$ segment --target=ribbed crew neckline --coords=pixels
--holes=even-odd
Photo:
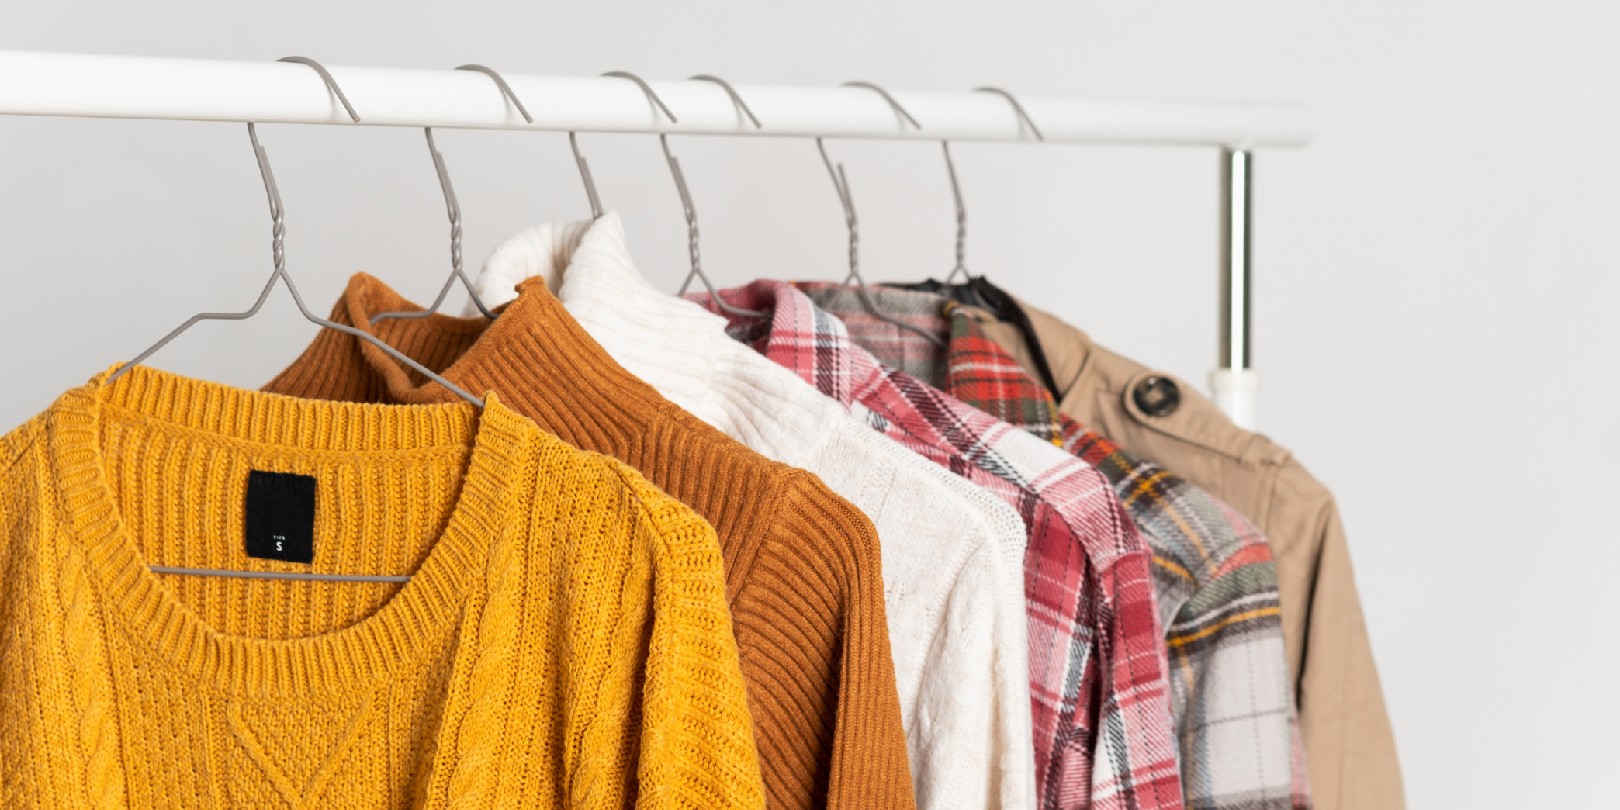
[[[356,273],[339,305],[347,321],[377,336],[453,382],[474,391],[495,390],[545,409],[541,423],[566,437],[586,432],[608,439],[607,448],[628,448],[638,443],[646,425],[676,408],[666,399],[614,361],[547,288],[545,278],[533,278],[517,285],[517,297],[500,309],[494,322],[481,316],[464,318],[436,313],[413,321],[389,320],[371,323],[372,316],[382,312],[423,310],[371,275]],[[370,343],[337,333],[320,336],[298,365],[319,370],[324,353],[356,346],[385,385],[391,401],[414,404],[449,401],[455,395],[432,381],[426,381]],[[512,382],[514,368],[524,369],[523,376],[539,380],[568,380],[552,387],[547,397],[537,398],[501,389]]]
[[[249,391],[138,366],[109,386],[106,373],[61,397],[49,418],[51,462],[73,542],[81,545],[96,588],[122,632],[160,654],[160,660],[196,680],[237,695],[295,695],[342,692],[371,685],[402,663],[417,657],[448,629],[485,574],[493,541],[506,520],[507,493],[539,431],[490,395],[483,411],[462,402],[430,406],[373,405],[317,401]],[[331,632],[286,640],[225,635],[200,619],[151,571],[120,513],[108,481],[99,431],[108,409],[210,442],[247,442],[271,448],[318,453],[396,453],[456,446],[470,450],[460,493],[445,528],[409,581],[373,615]]]
[[[517,298],[498,310],[498,318],[462,318],[437,313],[416,319],[387,319],[365,326],[376,312],[424,310],[367,273],[356,273],[334,308],[333,319],[355,324],[469,391],[498,391],[503,401],[567,443],[626,462],[708,519],[721,535],[729,588],[740,588],[769,534],[772,513],[768,493],[781,492],[796,473],[792,467],[772,462],[679,407],[626,369],[576,321],[540,277],[517,284]],[[324,329],[305,352],[266,386],[267,390],[323,399],[418,403],[455,401],[455,394],[418,376],[381,351],[349,334]]]

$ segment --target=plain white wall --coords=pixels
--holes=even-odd
[[[1595,3],[1033,2],[746,3],[286,2],[244,4],[169,0],[160,3],[62,2],[9,8],[0,48],[270,60],[299,53],[334,63],[446,68],[475,60],[506,71],[587,75],[620,68],[669,79],[706,71],[744,82],[828,85],[859,77],[902,89],[964,89],[989,82],[1029,94],[1298,101],[1315,105],[1323,133],[1308,151],[1257,155],[1255,357],[1265,376],[1262,421],[1340,495],[1414,808],[1576,806],[1613,802],[1602,777],[1620,756],[1608,647],[1596,621],[1608,608],[1620,537],[1601,511],[1617,502],[1620,398],[1616,198],[1620,183],[1620,120],[1613,101],[1620,56],[1610,41],[1620,13]],[[269,270],[266,204],[240,125],[0,118],[0,430],[23,421],[65,389],[144,347],[195,310],[245,307]],[[1215,356],[1217,159],[1207,151],[960,144],[956,151],[970,210],[969,265],[1060,313],[1112,347],[1201,383]],[[322,312],[354,269],[367,269],[422,300],[447,272],[445,214],[419,131],[267,126],[262,132],[287,203],[290,270]],[[703,221],[705,266],[725,284],[757,277],[841,278],[844,245],[840,212],[810,142],[677,139]],[[586,206],[562,135],[442,132],[440,140],[461,195],[471,267],[500,239],[530,223],[583,218]],[[862,213],[865,267],[878,279],[936,276],[951,266],[953,212],[937,147],[838,142]],[[672,290],[685,269],[683,217],[654,140],[647,137],[582,135],[608,206],[623,212],[642,269]],[[246,325],[203,325],[154,358],[162,367],[242,385],[261,384],[312,335],[280,292],[267,312]]]

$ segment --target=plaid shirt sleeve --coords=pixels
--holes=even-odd
[[[752,345],[905,446],[989,489],[1018,509],[1031,533],[1024,576],[1029,622],[1032,705],[1038,795],[1042,808],[1182,808],[1182,790],[1171,723],[1165,648],[1146,547],[1106,480],[1094,469],[1042,441],[901,372],[885,367],[850,340],[842,323],[786,284],[758,282],[721,294],[734,307],[772,312],[770,319],[731,318],[733,335]],[[718,311],[705,297],[695,299]]]
[[[911,369],[960,400],[1053,443],[1098,469],[1110,483],[1153,551],[1153,580],[1168,647],[1172,702],[1186,805],[1201,808],[1309,808],[1307,773],[1283,645],[1275,567],[1267,541],[1248,519],[1178,476],[1132,454],[1060,413],[1056,400],[1012,356],[988,338],[975,320],[935,295],[883,290],[877,294],[878,309],[930,334],[950,335],[944,353],[917,333],[902,331],[873,317],[836,286],[811,284],[800,287],[844,321],[853,338],[883,362]]]

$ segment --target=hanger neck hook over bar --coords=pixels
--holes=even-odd
[[[362,120],[346,95],[337,83],[328,69],[312,58],[301,56],[287,56],[276,60],[280,62],[301,64],[309,67],[316,71],[325,84],[328,90],[339,102],[353,123],[359,124]]]
[[[620,78],[632,81],[642,90],[648,101],[654,105],[672,125],[678,123],[678,118],[661,98],[642,77],[627,71],[611,71],[602,74],[603,77]]]
[[[1036,136],[1037,140],[1044,141],[1044,135],[1017,97],[1005,89],[993,86],[981,86],[974,88],[974,92],[982,92],[996,94],[1006,99],[1012,106],[1021,123],[1025,126]]]
[[[506,100],[510,102],[527,124],[534,124],[534,119],[520,99],[516,95],[508,83],[500,73],[489,67],[479,64],[464,64],[455,68],[457,70],[483,73],[492,79]]]
[[[746,102],[729,82],[719,77],[709,74],[700,74],[689,77],[690,81],[703,81],[717,84],[723,88],[734,104],[746,117],[753,125],[756,130],[762,130],[763,126],[760,120]]]
[[[570,147],[587,194],[593,220],[601,217],[603,213],[598,192],[586,160],[578,147],[577,133],[570,131],[569,136]],[[457,70],[480,72],[491,77],[506,99],[510,102],[527,124],[534,124],[534,118],[504,78],[496,70],[476,63],[458,66]]]
[[[895,113],[915,130],[921,131],[923,127],[913,115],[888,91],[884,88],[871,82],[861,81],[848,81],[842,86],[868,89],[877,92],[889,105]]]

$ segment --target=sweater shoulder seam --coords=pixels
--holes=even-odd
[[[785,497],[781,499],[775,514],[780,515],[794,506],[800,506],[824,509],[827,514],[843,518],[848,530],[836,533],[841,542],[829,543],[826,547],[834,549],[845,564],[856,565],[859,558],[879,553],[877,533],[869,517],[847,500],[835,492],[811,472],[798,468],[787,468],[780,481]],[[777,519],[772,525],[784,527],[798,523]]]
[[[665,551],[669,550],[668,538],[671,533],[685,526],[696,524],[707,525],[707,521],[688,506],[671,496],[665,495],[643,477],[640,472],[626,464],[610,457],[599,456],[599,461],[627,490],[639,518],[653,529],[658,546]],[[686,514],[673,521],[661,515],[661,511],[652,503],[649,488],[662,497],[658,499],[680,507]]]

